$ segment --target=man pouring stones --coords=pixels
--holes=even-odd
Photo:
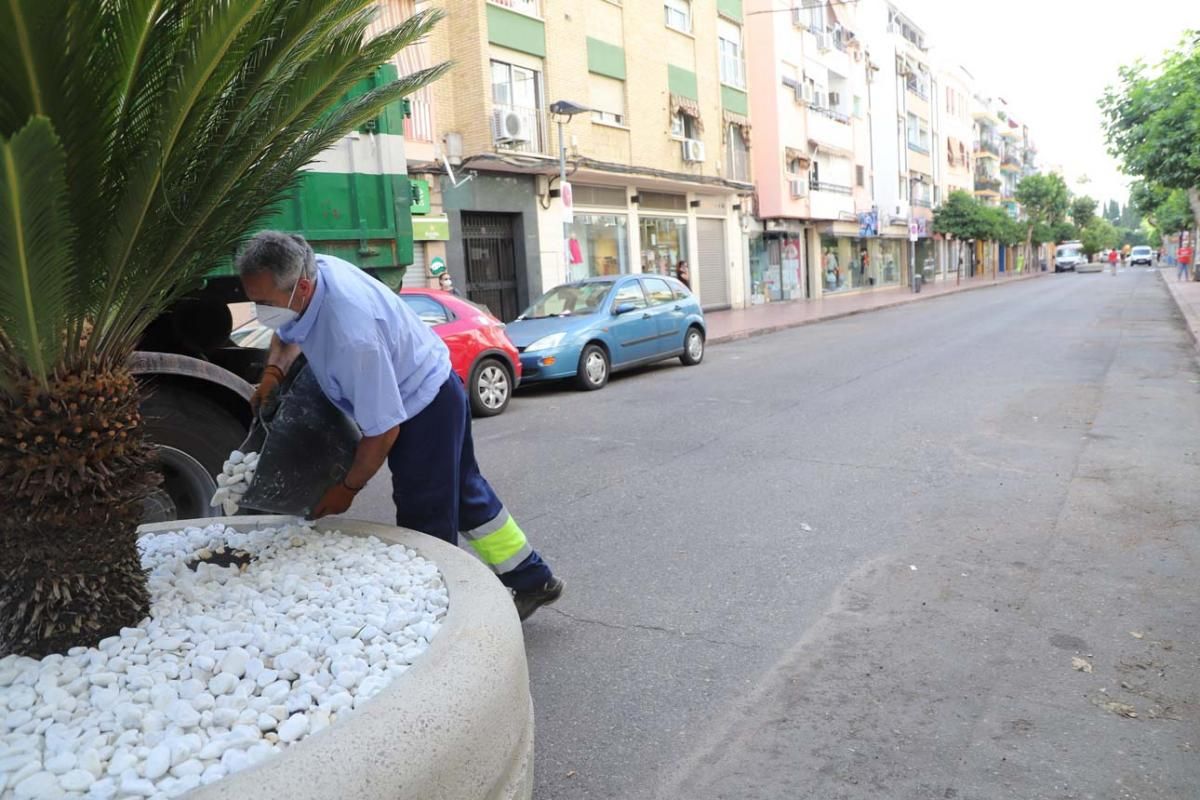
[[[534,549],[480,472],[474,454],[468,397],[451,367],[447,347],[392,290],[353,265],[335,257],[316,254],[302,237],[266,230],[251,239],[236,261],[246,296],[255,303],[258,320],[274,330],[264,374],[252,402],[259,403],[278,387],[294,359],[302,352],[326,397],[355,421],[363,433],[349,472],[341,482],[329,488],[312,513],[315,518],[344,512],[386,459],[391,472],[397,524],[456,544],[460,532],[513,595],[522,621],[540,606],[558,600],[564,585]]]

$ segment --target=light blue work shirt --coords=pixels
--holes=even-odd
[[[379,435],[421,412],[431,403],[452,371],[447,346],[390,288],[350,263],[332,256],[316,255],[318,274],[313,299],[300,317],[277,330],[281,341],[300,345],[322,390],[334,404],[354,419],[366,437]]]

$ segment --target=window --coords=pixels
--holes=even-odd
[[[727,177],[733,180],[744,181],[749,181],[749,163],[748,146],[741,126],[730,123],[727,127],[726,149],[727,171]]]
[[[430,326],[440,325],[450,321],[450,315],[444,306],[432,298],[421,294],[401,294],[400,299],[418,315],[422,322]]]
[[[861,96],[855,95],[853,98],[853,114],[855,118],[862,119],[864,115],[863,112],[862,100]]]
[[[803,175],[805,171],[803,160],[798,157],[794,157],[787,161],[787,171],[789,175],[798,177]]]
[[[685,33],[691,33],[691,5],[690,0],[665,0],[664,4],[665,14],[665,24],[669,27]]]
[[[676,276],[678,262],[688,260],[687,247],[687,218],[642,216],[639,221],[641,247],[642,273],[651,275]]]
[[[622,305],[629,304],[637,309],[646,308],[647,302],[639,280],[631,280],[622,285],[618,290],[614,299],[613,304],[614,309]]]
[[[624,274],[629,272],[630,262],[628,249],[627,218],[623,215],[577,213],[569,227],[569,239],[574,243],[568,245],[569,261],[569,279],[573,281],[591,277]],[[575,200],[577,205],[580,201],[580,194],[576,191]]]
[[[859,187],[865,187],[865,170],[863,165],[856,165],[856,185]]]
[[[926,154],[930,153],[930,135],[927,123],[910,112],[907,116],[907,142],[910,149]]]
[[[669,281],[677,300],[682,300],[691,297],[691,294],[689,289],[681,283],[676,281]]]
[[[746,87],[745,71],[741,39],[741,28],[725,20],[718,20],[718,40],[720,59],[720,77],[722,83],[741,89]]]
[[[695,139],[699,138],[699,129],[696,123],[696,119],[687,113],[681,112],[672,115],[671,122],[671,135],[676,138],[691,139]]]
[[[660,305],[674,303],[675,295],[670,285],[664,280],[660,278],[643,278],[642,281],[645,292],[649,299],[650,305]]]
[[[593,73],[589,74],[590,100],[593,121],[613,125],[622,126],[626,125],[625,108],[625,85],[623,81]]]
[[[825,28],[825,6],[824,2],[812,2],[803,4],[808,6],[809,14],[809,28],[814,34],[822,32]]]
[[[540,16],[540,10],[537,0],[490,0],[488,1],[520,12],[528,15],[536,17]]]
[[[495,141],[506,148],[537,152],[542,149],[543,133],[541,102],[540,73],[534,70],[498,61],[491,61],[492,96],[496,109],[511,112],[520,120],[514,129],[503,130],[498,122],[494,131]],[[513,123],[506,119],[505,126]]]

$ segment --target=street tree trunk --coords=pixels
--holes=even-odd
[[[48,391],[32,379],[23,380],[11,395],[0,395],[0,527],[0,656],[12,653],[38,657],[80,645],[92,645],[123,627],[136,625],[149,611],[147,580],[141,566],[135,531],[146,495],[159,479],[152,467],[152,452],[142,438],[137,382],[125,366],[95,364],[76,371],[61,371],[51,376]]]

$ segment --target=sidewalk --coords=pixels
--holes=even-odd
[[[1179,308],[1185,320],[1185,324],[1197,346],[1200,347],[1200,282],[1194,281],[1177,281],[1177,269],[1172,267],[1159,270],[1160,275]]]
[[[963,280],[957,286],[954,278],[923,286],[919,294],[913,293],[908,285],[863,291],[847,295],[834,295],[810,302],[805,300],[773,302],[748,308],[708,312],[705,316],[708,329],[707,341],[712,344],[742,339],[827,320],[905,304],[975,289],[1007,284],[1053,274],[1052,272],[1031,272],[1007,277],[1003,273],[997,278],[982,276]]]

